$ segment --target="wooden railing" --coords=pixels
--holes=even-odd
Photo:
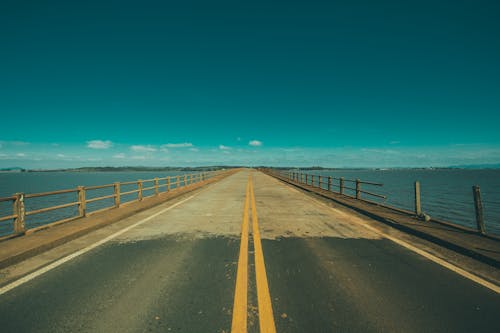
[[[187,174],[142,180],[123,182],[116,182],[111,184],[92,186],[78,186],[77,188],[39,193],[31,194],[17,193],[9,197],[0,198],[0,202],[12,202],[12,214],[0,217],[0,223],[7,221],[12,221],[12,233],[9,235],[0,236],[1,239],[23,234],[27,231],[33,232],[45,228],[79,218],[139,201],[151,197],[157,196],[162,192],[167,192],[196,183],[206,180],[220,173],[222,171],[211,171],[194,174]],[[37,227],[27,228],[26,223],[26,217],[75,206],[78,207],[77,215],[67,218],[54,221]],[[58,195],[68,193],[76,193],[76,201],[68,202],[52,206],[31,210],[26,210],[26,200],[36,198]],[[107,199],[113,199],[113,204],[91,212],[87,211],[87,204],[104,200]],[[88,194],[98,190],[106,189],[113,188],[113,194],[106,195],[87,198]],[[134,194],[137,193],[137,197],[133,200],[122,203],[121,198],[126,195]],[[129,186],[136,185],[136,189],[123,192],[121,190],[122,186]],[[145,192],[153,190],[153,194],[148,196],[144,196]]]
[[[387,200],[386,196],[362,189],[362,184],[373,186],[383,186],[383,184],[369,181],[363,181],[359,179],[345,179],[343,176],[338,178],[330,176],[324,176],[291,171],[285,171],[277,172],[271,169],[266,169],[265,172],[273,174],[273,173],[297,183],[319,188],[360,200],[371,202],[394,210],[413,215],[422,220],[427,221],[431,221],[462,230],[476,232],[488,237],[498,239],[498,236],[492,235],[486,233],[483,210],[483,206],[481,198],[480,188],[477,184],[472,187],[473,191],[475,215],[476,219],[476,229],[454,223],[431,217],[422,211],[421,200],[420,181],[414,181],[414,211],[410,211],[397,207],[391,206],[378,202],[374,202],[362,197],[362,194]],[[354,196],[346,194],[344,190],[350,190],[354,192]],[[355,184],[353,188],[345,185],[345,182]],[[338,184],[333,182],[338,180]],[[336,192],[334,188],[338,189]]]
[[[383,184],[369,181],[363,181],[359,179],[351,180],[353,179],[346,179],[342,177],[323,176],[319,175],[294,172],[282,172],[282,175],[296,182],[324,189],[330,191],[339,193],[339,194],[348,196],[345,190],[349,190],[354,191],[355,195],[354,198],[358,199],[362,199],[362,194],[364,194],[375,197],[384,199],[388,198],[386,196],[362,189],[362,184],[373,186],[383,186]],[[346,186],[346,183],[350,184],[354,184],[355,187]],[[338,188],[338,191],[334,191],[334,188]],[[334,183],[335,180],[338,183]]]

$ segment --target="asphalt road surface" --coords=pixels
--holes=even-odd
[[[500,332],[500,300],[498,293],[393,242],[363,225],[363,220],[326,206],[262,173],[245,170],[222,180],[184,199],[174,207],[167,203],[154,216],[123,233],[113,236],[119,224],[100,231],[109,241],[75,257],[0,295],[0,332],[9,332],[274,332]],[[137,221],[143,221],[147,213],[137,215]],[[45,257],[48,263],[55,259]]]

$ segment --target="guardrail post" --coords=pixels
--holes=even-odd
[[[361,184],[360,179],[356,179],[356,199],[360,199],[361,197]]]
[[[119,208],[121,203],[120,185],[120,183],[119,182],[115,182],[114,185],[114,203],[116,208]]]
[[[482,234],[486,234],[485,228],[483,210],[482,202],[481,198],[480,187],[477,185],[475,185],[471,188],[473,189],[474,201],[476,217],[476,222],[478,231]]]
[[[176,188],[179,188],[180,186],[180,178],[179,174],[176,178]]]
[[[311,175],[311,186],[314,187],[314,175]]]
[[[184,187],[187,186],[187,175],[184,175],[183,180],[184,178]]]
[[[321,190],[322,179],[321,175],[319,175],[318,178],[318,186]]]
[[[342,194],[343,196],[345,187],[344,182],[344,177],[340,177],[339,181],[340,193],[341,194]]]
[[[167,183],[166,190],[168,193],[170,190],[171,185],[170,176],[167,176],[167,181],[166,179]]]
[[[143,184],[142,180],[138,180],[137,184],[138,188],[138,200],[141,201],[142,201],[143,197]]]
[[[13,214],[16,215],[13,226],[14,228],[14,233],[24,233],[25,229],[25,212],[24,193],[16,193],[15,196],[16,197],[13,203]]]
[[[418,217],[422,216],[421,203],[421,198],[420,185],[419,181],[415,181],[414,185],[415,199],[415,213],[417,217]]]
[[[305,183],[307,186],[308,182],[308,174],[306,174],[305,177]]]
[[[79,212],[79,216],[82,217],[86,216],[86,192],[84,187],[83,186],[79,186],[77,187],[78,195],[78,200],[79,204],[78,206]]]
[[[155,191],[155,195],[159,195],[159,184],[158,177],[155,177],[154,182]]]
[[[328,191],[331,191],[332,187],[332,178],[330,175],[328,178]]]

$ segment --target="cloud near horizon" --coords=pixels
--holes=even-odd
[[[136,152],[153,152],[157,151],[157,149],[151,145],[133,145],[129,148],[133,151]]]
[[[107,149],[112,147],[113,143],[109,140],[92,140],[85,142],[87,143],[87,147],[93,149]]]
[[[250,142],[249,140],[249,145],[252,146],[257,147],[262,146],[262,142],[258,140],[251,140]]]
[[[188,142],[183,142],[185,143],[169,143],[161,145],[161,148],[178,148],[193,147],[193,144]]]

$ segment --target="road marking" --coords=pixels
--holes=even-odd
[[[1,295],[55,268],[81,255],[86,253],[107,242],[140,225],[145,223],[154,218],[164,213],[169,210],[174,208],[190,200],[200,193],[197,193],[164,209],[125,228],[103,239],[80,250],[58,260],[21,278],[1,288],[0,289],[0,295]]]
[[[390,240],[395,243],[432,261],[462,276],[487,288],[497,293],[500,293],[500,286],[486,280],[455,265],[430,253],[416,247],[404,241],[389,235],[384,232],[377,229],[369,225],[362,221],[358,221],[356,218],[351,221],[385,238]],[[348,214],[341,211],[313,198],[312,199],[318,203],[329,208],[333,210],[337,213],[341,215],[347,216]]]
[[[233,310],[232,325],[231,332],[247,333],[247,304],[248,282],[248,235],[249,231],[248,224],[249,216],[248,212],[249,208],[250,184],[250,176],[247,182],[243,217],[240,248],[237,272]]]
[[[261,240],[258,225],[258,220],[253,185],[252,181],[250,179],[250,191],[252,211],[252,219],[254,246],[255,267],[259,315],[260,333],[275,333],[276,331],[272,307],[266,272]]]

